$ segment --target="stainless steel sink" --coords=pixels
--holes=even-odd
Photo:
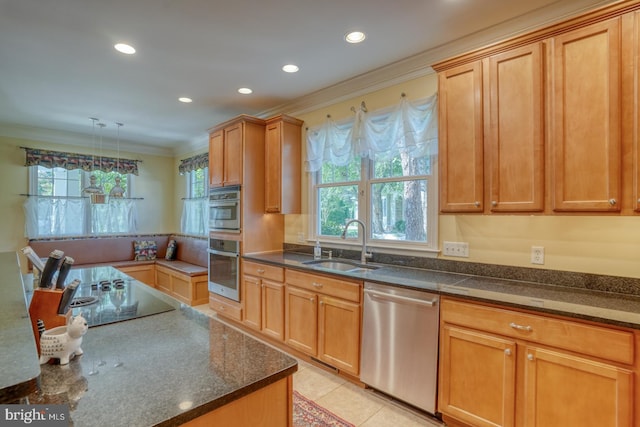
[[[322,260],[311,260],[302,263],[308,265],[319,267],[331,270],[335,270],[345,272],[364,272],[376,269],[380,267],[365,264],[361,264],[354,262],[349,261],[337,260],[324,259]]]

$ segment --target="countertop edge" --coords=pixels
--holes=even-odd
[[[581,289],[555,285],[471,275],[466,274],[381,264],[377,264],[380,268],[378,272],[385,272],[386,277],[378,277],[373,273],[352,273],[319,269],[303,263],[313,259],[312,255],[296,252],[280,251],[278,252],[252,253],[243,255],[243,259],[281,267],[290,268],[311,273],[328,275],[418,290],[467,300],[480,302],[545,314],[554,315],[625,328],[640,329],[640,297],[607,292]],[[555,300],[532,294],[525,297],[514,293],[501,293],[496,290],[479,289],[478,283],[490,289],[493,282],[500,285],[509,284],[519,286],[526,290],[546,289],[551,292],[574,292],[588,299],[590,294],[594,299],[607,300],[614,306],[616,301],[632,303],[635,309],[626,311],[602,306],[581,304],[577,301],[570,302]],[[403,280],[402,272],[427,276],[431,275],[446,279],[443,283],[429,282],[429,288],[412,285],[410,280]]]

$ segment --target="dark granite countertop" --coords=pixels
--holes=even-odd
[[[0,403],[9,403],[28,395],[37,388],[37,379],[40,374],[40,369],[37,352],[25,297],[17,255],[15,252],[0,253],[0,269],[1,275],[0,288],[2,292],[2,298],[0,298],[0,339],[3,344],[0,353]]]
[[[631,328],[640,329],[640,297],[634,295],[593,290],[575,287],[536,283],[520,280],[510,280],[418,268],[402,267],[386,264],[370,264],[380,268],[369,270],[358,270],[354,272],[342,272],[304,263],[314,259],[310,254],[284,251],[277,252],[246,254],[243,259],[256,261],[313,272],[334,274],[355,279],[423,290],[431,292],[504,305],[509,307],[524,308],[544,313],[554,314]]]
[[[69,404],[72,426],[177,426],[293,374],[297,369],[297,361],[284,353],[255,339],[233,327],[199,312],[160,292],[134,280],[130,284],[133,295],[150,294],[173,309],[155,314],[143,313],[144,317],[89,328],[82,342],[83,355],[72,359],[68,365],[48,364],[39,366],[29,316],[20,318],[25,325],[20,335],[3,324],[0,334],[6,340],[20,338],[19,354],[7,353],[12,346],[3,346],[0,378],[4,381],[11,370],[8,361],[20,362],[24,359],[30,360],[34,379],[40,372],[39,387],[29,395],[29,404]],[[19,287],[21,292],[22,315],[27,312],[18,274],[18,283],[5,284],[5,288]],[[0,253],[0,262],[4,259]]]

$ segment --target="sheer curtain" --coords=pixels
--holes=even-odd
[[[35,196],[28,198],[24,204],[26,237],[30,239],[65,236],[77,236],[91,234],[108,234],[131,233],[137,232],[137,208],[134,200],[123,199],[117,200],[111,198],[107,204],[91,204],[88,198],[58,197],[39,197]]]
[[[207,235],[208,231],[208,198],[199,198],[197,199],[187,199],[183,201],[183,208],[181,218],[181,232],[185,234],[202,235]]]
[[[307,152],[306,171],[317,172],[325,162],[338,166],[346,166],[356,157],[367,157],[381,160],[393,158],[401,152],[415,158],[437,154],[437,94],[426,99],[412,103],[402,96],[399,104],[390,110],[368,113],[365,108],[360,108],[356,113],[354,119],[346,123],[338,124],[329,117],[324,124],[307,132]]]

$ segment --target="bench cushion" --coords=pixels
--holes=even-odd
[[[207,275],[208,273],[207,267],[203,267],[182,261],[178,260],[174,260],[156,259],[155,262],[156,265],[165,267],[173,270],[179,273],[189,276],[193,277],[194,276]]]

